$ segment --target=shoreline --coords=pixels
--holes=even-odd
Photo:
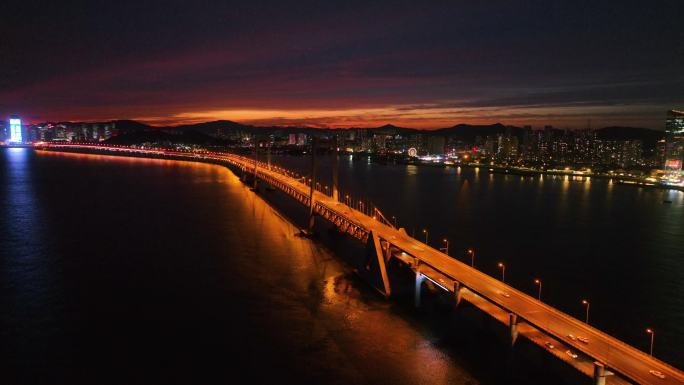
[[[417,162],[398,162],[373,162],[382,165],[394,164],[399,165],[411,165],[423,167],[433,167],[448,168],[463,167],[495,174],[520,176],[524,177],[529,176],[533,177],[546,175],[553,176],[563,176],[575,178],[593,178],[605,180],[611,180],[618,185],[632,186],[649,189],[668,190],[684,192],[684,186],[677,186],[665,185],[639,178],[628,176],[621,176],[593,173],[584,173],[564,172],[560,170],[548,171],[505,167],[493,165],[453,163],[455,164]],[[129,151],[123,146],[122,151],[113,154],[110,150],[91,148],[62,148],[54,149],[47,146],[43,147],[23,146],[19,148],[32,148],[37,151],[65,152],[115,156],[191,161],[216,164],[196,153],[192,158],[170,154],[165,154],[162,150],[157,154],[146,153],[140,154],[134,151]],[[13,147],[3,146],[3,148],[15,148]]]

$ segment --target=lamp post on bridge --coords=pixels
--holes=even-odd
[[[443,250],[445,254],[449,255],[449,243],[448,239],[444,238],[443,241],[445,243],[445,247],[444,247],[439,250]]]
[[[396,216],[392,216],[393,221],[395,229],[396,227],[397,229],[397,220]]]
[[[311,146],[311,178],[310,182],[309,205],[309,216],[308,231],[311,235],[315,223],[314,210],[314,194],[316,182],[316,171],[317,167],[316,156],[317,139],[316,136],[313,136]]]
[[[441,241],[444,242],[444,247],[440,250],[444,250],[444,254],[449,255],[449,240],[445,238]]]
[[[646,333],[650,334],[650,355],[653,356],[653,352],[654,340],[655,333],[653,329],[651,328],[647,328],[646,331]]]
[[[339,176],[338,178],[339,161],[338,140],[337,135],[333,135],[333,150],[334,154],[333,158],[332,177],[332,197],[335,202],[339,201]]]
[[[425,243],[427,246],[428,242],[428,239],[429,233],[427,229],[423,229],[422,231],[425,235]]]
[[[538,300],[541,301],[542,283],[543,282],[539,279],[535,279],[534,282],[534,283],[538,285]]]
[[[504,284],[505,282],[505,271],[506,267],[504,263],[500,262],[499,261],[498,266],[500,269],[501,267],[502,275],[502,279],[501,279]]]
[[[471,257],[471,267],[474,267],[475,252],[474,249],[470,248],[467,251],[467,255],[468,253]]]
[[[258,147],[259,141],[255,137],[254,146],[254,179],[253,188],[256,189],[257,187],[257,183],[258,163]]]
[[[583,306],[584,304],[586,308],[585,323],[588,324],[589,324],[589,316],[590,306],[590,302],[585,299],[583,299],[582,302]]]

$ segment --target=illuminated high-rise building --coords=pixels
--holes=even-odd
[[[664,169],[668,172],[672,172],[681,173],[684,160],[684,111],[669,110],[667,114],[665,129],[666,135],[665,160]]]
[[[23,143],[21,119],[16,116],[11,116],[9,120],[10,126],[10,136],[9,143],[18,144]]]

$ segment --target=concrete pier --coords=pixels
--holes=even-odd
[[[461,282],[455,281],[454,284],[454,290],[455,306],[459,306],[462,300],[462,292],[463,288],[460,283]]]
[[[512,347],[515,343],[519,334],[518,327],[518,318],[517,314],[511,313],[509,315],[510,338],[511,342]]]
[[[606,376],[605,365],[595,360],[594,365],[594,373],[593,377],[594,381],[594,385],[605,385],[606,381]]]

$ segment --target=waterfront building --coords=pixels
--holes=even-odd
[[[664,168],[666,172],[674,174],[681,174],[684,161],[684,111],[670,110],[667,115],[665,130],[666,135],[665,158]]]
[[[445,137],[441,136],[429,136],[427,142],[427,150],[430,155],[443,155],[445,151],[444,152],[446,142]]]
[[[21,119],[17,116],[13,116],[9,118],[10,128],[10,136],[9,143],[14,144],[23,144],[23,137]]]

